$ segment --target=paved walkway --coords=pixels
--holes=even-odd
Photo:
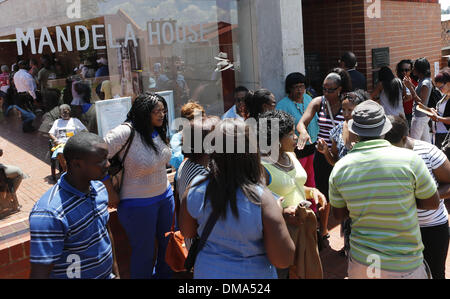
[[[0,157],[0,163],[15,165],[20,167],[28,177],[24,180],[17,193],[19,201],[22,207],[20,212],[8,216],[0,220],[0,248],[7,246],[14,238],[23,237],[24,233],[29,235],[28,228],[28,216],[34,204],[52,185],[50,174],[50,167],[48,153],[48,139],[38,133],[28,134],[21,133],[21,121],[14,117],[4,118],[0,113],[0,147],[4,152],[3,157]],[[343,279],[347,277],[347,263],[345,258],[339,255],[339,251],[343,246],[343,240],[340,236],[340,225],[331,217],[329,225],[331,238],[330,239],[330,248],[322,251],[321,254],[325,277],[329,279]],[[447,258],[446,277],[450,278],[450,253]]]

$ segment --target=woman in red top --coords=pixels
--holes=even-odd
[[[6,93],[10,85],[10,77],[9,70],[8,66],[4,65],[2,65],[1,68],[0,81],[0,90]]]
[[[396,69],[397,77],[402,80],[403,80],[405,76],[410,78],[416,88],[418,84],[419,83],[411,78],[411,74],[413,66],[413,64],[412,60],[407,59],[405,60],[401,60],[397,65]],[[406,118],[408,122],[409,127],[411,126],[412,114],[413,104],[411,92],[407,89],[405,94],[402,96],[404,97],[403,101],[403,105]]]

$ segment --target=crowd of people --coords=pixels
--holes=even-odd
[[[56,184],[36,204],[30,214],[31,252],[31,278],[113,278],[119,275],[113,256],[114,248],[108,224],[108,207],[117,209],[118,217],[131,246],[130,278],[172,278],[174,272],[166,261],[168,236],[174,218],[188,249],[195,250],[194,242],[206,237],[206,243],[197,256],[193,270],[193,278],[280,278],[323,278],[323,272],[319,252],[329,247],[329,216],[340,221],[345,244],[341,252],[349,261],[348,278],[373,278],[368,270],[374,257],[380,261],[376,278],[445,278],[445,264],[449,242],[448,213],[443,199],[450,198],[450,163],[443,151],[447,145],[450,125],[450,68],[444,68],[432,81],[429,62],[424,58],[400,61],[395,73],[387,66],[381,68],[372,93],[368,95],[366,79],[357,69],[356,56],[348,51],[339,59],[339,65],[326,74],[319,97],[309,91],[305,75],[298,72],[289,74],[285,80],[285,97],[277,101],[274,93],[266,89],[250,90],[243,86],[235,88],[235,104],[221,117],[206,114],[203,106],[191,100],[181,108],[181,115],[190,125],[169,137],[168,106],[164,98],[154,93],[143,93],[134,100],[125,122],[100,139],[88,116],[96,106],[91,103],[91,89],[80,81],[67,79],[67,85],[56,104],[45,105],[52,96],[45,83],[51,68],[44,58],[41,71],[34,60],[29,67],[22,61],[18,63],[19,70],[11,77],[3,66],[0,81],[5,112],[14,108],[21,112],[24,132],[30,132],[38,109],[44,109],[46,123],[42,131],[48,132],[52,142],[52,155],[62,166],[63,173]],[[122,162],[123,172],[120,189],[116,188],[108,170],[113,158],[118,156]],[[74,254],[78,257],[78,272],[72,273],[71,260]],[[176,172],[173,184],[167,179],[168,168]],[[261,151],[261,140],[266,141],[271,151]],[[102,74],[108,69],[100,67],[95,73]],[[231,149],[226,141],[231,138],[234,142]],[[4,88],[13,85],[17,93]],[[204,147],[209,141],[214,145],[210,148]]]

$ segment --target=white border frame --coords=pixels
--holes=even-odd
[[[172,130],[172,125],[175,119],[174,97],[174,92],[170,90],[171,91],[165,91],[157,92],[155,93],[161,96],[166,100],[168,108],[168,113],[167,117],[168,117],[169,132],[170,137],[176,132]]]
[[[108,100],[98,101],[95,104],[97,121],[98,131],[98,135],[104,138],[108,132],[123,123],[126,119],[127,115],[130,110],[132,106],[132,102],[131,97],[124,97],[122,98],[112,99]],[[122,106],[121,117],[117,119],[117,109],[115,110],[113,115],[108,115],[108,108],[112,106],[116,106],[118,105]],[[108,122],[106,126],[103,126],[105,118]]]

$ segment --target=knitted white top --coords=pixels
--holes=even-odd
[[[124,177],[121,191],[120,198],[124,199],[139,198],[149,198],[163,194],[168,188],[170,184],[167,177],[166,164],[170,161],[171,155],[171,150],[169,146],[165,144],[159,135],[152,139],[159,151],[158,155],[152,147],[147,146],[141,138],[139,133],[135,131],[134,138],[124,163]],[[120,125],[109,132],[104,139],[108,146],[108,158],[112,158],[123,146],[127,141],[131,133],[131,128],[126,125]],[[122,159],[126,149],[120,153],[120,158]]]

